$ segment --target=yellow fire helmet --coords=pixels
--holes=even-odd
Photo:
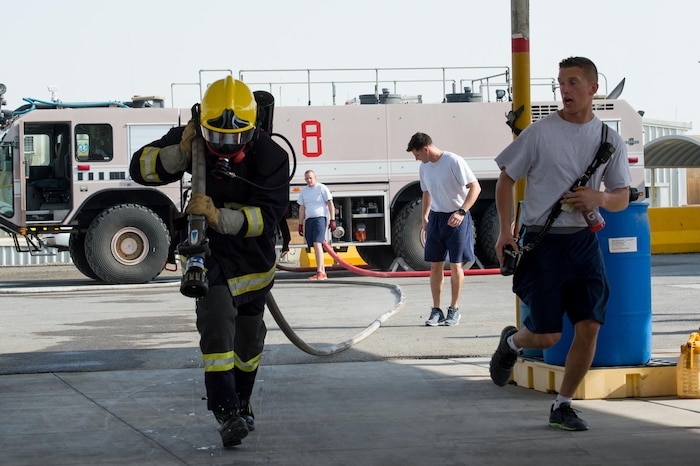
[[[253,138],[255,131],[255,125],[257,114],[257,106],[254,96],[246,84],[238,80],[234,80],[230,75],[224,79],[215,81],[207,89],[201,103],[200,114],[200,122],[203,136],[213,151],[222,155],[229,154],[234,154],[240,151],[243,146]]]

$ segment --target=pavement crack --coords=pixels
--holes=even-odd
[[[186,461],[171,451],[164,445],[117,414],[77,387],[68,381],[58,373],[52,373],[52,375],[67,387],[91,403],[122,424],[138,434],[146,440],[169,454],[176,460],[182,464],[188,464]]]

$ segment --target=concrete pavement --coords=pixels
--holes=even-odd
[[[592,428],[586,432],[565,432],[547,427],[548,410],[554,395],[510,385],[499,388],[488,379],[488,360],[502,326],[512,322],[512,300],[505,277],[481,276],[465,281],[464,316],[459,327],[423,327],[429,296],[426,279],[381,280],[400,285],[405,303],[375,332],[346,351],[327,357],[310,356],[292,346],[270,317],[267,345],[252,401],[258,427],[236,449],[222,449],[214,420],[206,408],[204,384],[191,322],[175,313],[192,307],[167,283],[147,291],[82,291],[80,285],[59,297],[72,313],[69,321],[32,311],[51,298],[38,292],[1,295],[3,322],[0,370],[0,463],[10,465],[118,465],[129,464],[160,465],[249,464],[292,465],[577,464],[687,465],[700,455],[700,400],[673,397],[575,401],[574,406]],[[375,319],[398,306],[399,297],[389,288],[334,283],[354,280],[338,272],[326,283],[310,286],[281,276],[274,292],[293,328],[307,341],[320,349],[353,338]],[[654,350],[675,353],[698,323],[697,306],[700,291],[699,254],[653,259]],[[153,333],[152,323],[171,319],[172,329],[157,338],[158,346],[143,340]],[[143,322],[143,308],[168,299],[168,311],[153,308],[149,321]],[[48,319],[50,328],[32,329]],[[102,339],[87,339],[99,329]],[[131,335],[121,336],[122,328],[131,329]],[[116,308],[126,313],[117,319]]]
[[[573,404],[592,428],[586,432],[565,432],[547,427],[548,408],[554,396],[513,386],[498,388],[488,379],[488,360],[484,358],[379,361],[375,362],[262,366],[253,399],[258,427],[236,449],[222,449],[215,422],[202,399],[205,393],[200,369],[31,374],[0,377],[3,422],[0,428],[0,457],[5,465],[95,465],[99,464],[178,465],[234,464],[239,465],[407,465],[468,464],[687,465],[700,455],[700,400],[658,399],[585,400]]]

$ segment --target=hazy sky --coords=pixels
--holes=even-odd
[[[164,95],[170,107],[171,84],[197,82],[202,69],[232,69],[237,76],[238,70],[267,69],[498,66],[511,66],[511,0],[373,0],[334,1],[330,0],[205,1],[157,0],[96,1],[92,0],[36,0],[28,8],[26,2],[5,2],[1,16],[4,41],[0,79],[9,89],[5,97],[11,109],[22,104],[22,96],[49,100],[48,85],[57,85],[61,101],[128,100],[133,95]],[[582,3],[565,0],[530,0],[531,76],[556,79],[558,61],[570,55],[591,57],[608,80],[609,91],[624,77],[627,80],[622,97],[650,118],[694,123],[693,135],[700,133],[700,41],[696,32],[700,3],[694,0],[588,0]],[[175,93],[176,105],[189,107],[194,102],[186,96],[181,103]]]

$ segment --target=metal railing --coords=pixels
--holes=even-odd
[[[280,99],[283,94],[282,87],[299,86],[306,87],[305,100],[307,105],[317,104],[314,89],[325,87],[327,93],[330,85],[331,105],[337,105],[337,86],[342,85],[360,86],[369,85],[377,98],[383,89],[393,88],[393,94],[399,94],[409,84],[436,84],[441,90],[441,101],[450,93],[460,93],[467,83],[471,84],[470,89],[478,88],[480,93],[486,94],[486,101],[491,101],[491,90],[496,87],[504,87],[509,99],[511,90],[510,81],[510,69],[506,66],[487,66],[485,67],[428,67],[406,68],[334,68],[302,69],[251,69],[239,71],[239,79],[251,86],[263,86]],[[468,72],[478,74],[476,78],[467,78],[462,75]],[[361,86],[357,91],[357,95],[363,94]]]

